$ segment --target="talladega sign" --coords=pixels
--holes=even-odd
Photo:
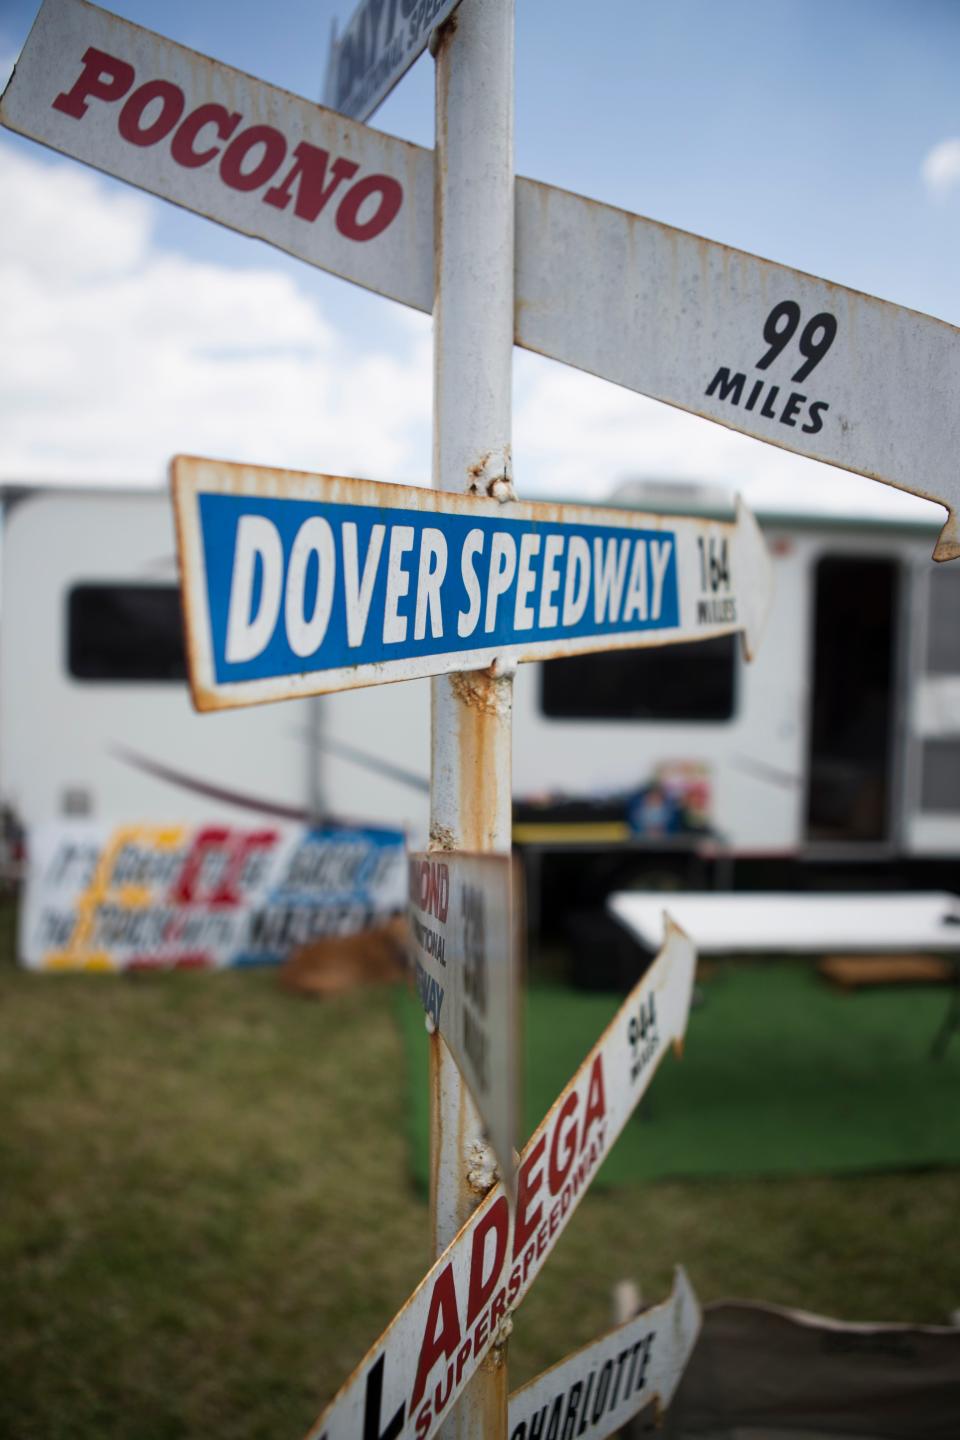
[[[311,1430],[307,1440],[356,1440],[356,1436],[430,1440],[497,1339],[501,1324],[522,1301],[590,1183],[647,1088],[670,1043],[678,1048],[685,1032],[696,957],[689,939],[666,918],[666,942],[659,956],[629,996],[531,1138],[520,1159],[515,1209],[511,1209],[503,1181],[491,1190]]]

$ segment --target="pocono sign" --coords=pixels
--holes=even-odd
[[[702,1314],[684,1269],[678,1266],[671,1295],[659,1305],[646,1310],[570,1356],[510,1396],[508,1432],[511,1440],[571,1440],[575,1437],[602,1440],[618,1431],[652,1402],[666,1410],[684,1372],[699,1332]]]
[[[450,853],[412,854],[409,860],[409,898],[410,950],[416,989],[431,1024],[442,1035],[472,1093],[491,1140],[502,1175],[512,1179],[518,1105],[518,961],[516,940],[520,916],[510,858],[506,855]]]
[[[659,956],[629,996],[528,1142],[519,1161],[516,1206],[511,1207],[502,1181],[491,1190],[311,1430],[309,1440],[354,1440],[357,1435],[426,1440],[436,1432],[495,1341],[505,1321],[525,1296],[605,1158],[647,1088],[669,1045],[679,1046],[685,1033],[696,955],[688,938],[666,917],[666,941]],[[644,1019],[647,1040],[638,1050],[638,1016]]]
[[[515,341],[522,346],[765,441],[939,502],[950,512],[934,556],[944,560],[960,555],[960,482],[953,418],[960,389],[960,330],[943,322],[609,206],[536,182],[518,179],[516,189]],[[433,155],[203,57],[80,0],[45,0],[0,105],[3,125],[422,312],[433,306]],[[368,0],[354,18],[360,34],[343,74],[378,64],[385,35],[396,36],[396,0]],[[417,2],[425,26],[442,17]]]
[[[739,631],[752,655],[765,615],[772,583],[765,545],[751,513],[740,505],[735,524],[567,505],[508,502],[340,477],[316,476],[181,457],[172,466],[192,691],[199,710],[214,709],[489,666],[496,659],[532,660],[596,650],[695,640]]]

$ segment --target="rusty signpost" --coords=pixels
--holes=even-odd
[[[192,684],[198,708],[215,709],[416,677],[433,677],[430,850],[413,858],[411,911],[420,995],[431,1018],[431,1215],[435,1264],[311,1430],[312,1440],[426,1440],[438,1430],[468,1440],[547,1433],[606,1435],[652,1394],[668,1400],[696,1335],[699,1309],[682,1275],[670,1299],[508,1398],[506,1348],[512,1316],[671,1045],[684,1036],[695,962],[691,941],[668,920],[664,948],[527,1143],[514,1169],[518,975],[510,912],[512,681],[517,662],[591,650],[693,640],[739,631],[749,655],[761,630],[771,575],[754,521],[741,506],[735,524],[518,501],[511,465],[511,363],[515,343],[770,442],[939,501],[950,513],[935,556],[960,556],[951,410],[926,383],[933,372],[949,397],[960,389],[960,332],[940,322],[513,174],[514,0],[364,0],[331,51],[326,95],[350,116],[366,119],[429,41],[436,60],[436,151],[431,153],[200,56],[81,0],[45,0],[0,106],[2,124],[321,268],[434,316],[434,434],[432,490],[178,458],[173,471]]]

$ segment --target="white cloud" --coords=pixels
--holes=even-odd
[[[937,198],[943,197],[960,184],[960,138],[950,138],[940,142],[931,149],[924,158],[921,171],[923,180],[929,191]]]
[[[159,250],[152,238],[151,204],[134,194],[114,194],[97,176],[76,167],[36,160],[0,143],[5,222],[0,231],[0,290],[5,296],[0,353],[0,476],[12,480],[136,480],[160,478],[169,456],[179,450],[278,465],[398,479],[422,473],[429,454],[429,323],[409,327],[404,354],[357,354],[328,324],[316,302],[286,274],[267,269],[230,270]]]

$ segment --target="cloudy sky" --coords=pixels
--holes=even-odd
[[[517,170],[960,324],[960,89],[960,7],[948,0],[680,0],[653,5],[641,0],[517,0]],[[0,479],[157,483],[174,451],[397,480],[428,481],[430,464],[430,320],[0,131],[3,222],[0,235]],[[779,451],[519,350],[515,354],[515,469],[520,493],[600,498],[628,476],[670,477],[740,488],[757,508],[941,511],[870,482]],[[348,20],[354,0],[116,0],[116,13],[302,95],[319,98],[331,19]],[[424,56],[375,116],[378,127],[425,145],[433,144],[432,62]],[[0,74],[8,74],[36,12],[34,0],[0,0]]]

